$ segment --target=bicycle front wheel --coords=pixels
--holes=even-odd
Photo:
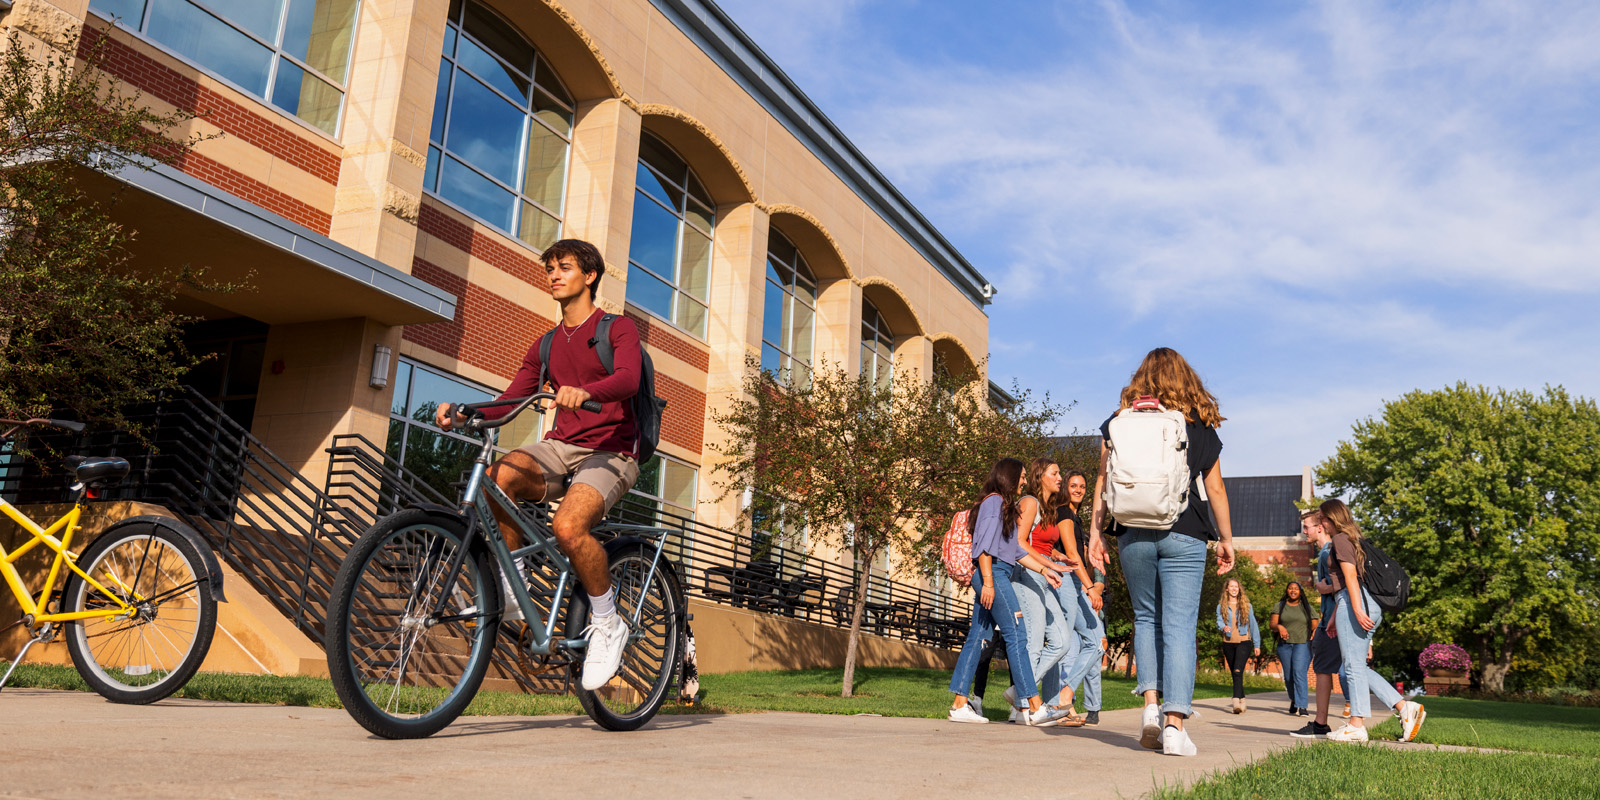
[[[349,714],[371,733],[388,739],[425,738],[450,724],[470,704],[489,666],[500,620],[499,574],[481,537],[468,548],[452,581],[447,572],[465,544],[466,524],[458,518],[421,510],[410,510],[385,518],[364,535],[346,557],[335,580],[328,616],[327,657],[332,684]],[[433,615],[442,597],[443,611]]]
[[[652,550],[634,542],[611,552],[608,558],[617,613],[630,621],[630,634],[617,675],[605,686],[591,692],[578,688],[576,693],[585,712],[600,726],[613,731],[635,730],[653,718],[665,700],[682,657],[680,649],[681,633],[685,618],[684,599],[671,563],[664,558],[651,576]],[[590,610],[586,593],[575,590],[568,618],[568,638],[578,638],[587,624]],[[632,621],[637,611],[638,623]]]
[[[77,562],[106,592],[101,592],[74,572],[64,586],[62,608],[66,613],[119,609],[119,601],[133,610],[114,616],[79,620],[66,626],[67,645],[76,669],[93,690],[114,702],[145,705],[168,697],[188,682],[206,657],[216,627],[216,605],[201,555],[187,539],[165,528],[142,521],[113,527],[91,543]]]

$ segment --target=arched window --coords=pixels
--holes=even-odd
[[[886,386],[892,381],[893,355],[893,334],[886,321],[870,301],[863,300],[862,342],[861,347],[861,368],[864,375],[881,386]]]
[[[497,15],[473,0],[455,0],[451,7],[439,73],[424,184],[425,188],[488,224],[506,231],[539,250],[560,238],[563,201],[574,101],[549,65],[519,33]]]
[[[337,136],[359,0],[92,0],[91,9],[190,60],[209,72],[331,134]]]
[[[630,243],[627,301],[699,337],[706,336],[712,238],[716,221],[713,200],[685,161],[657,138],[646,131],[641,139]]]
[[[816,280],[804,259],[790,241],[774,229],[769,236],[762,334],[762,368],[776,374],[781,382],[802,389],[809,386],[815,331]]]

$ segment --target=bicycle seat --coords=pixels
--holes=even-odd
[[[74,473],[78,481],[92,487],[99,487],[113,485],[129,474],[131,467],[126,459],[115,457],[99,457],[71,456],[64,459],[64,465]]]

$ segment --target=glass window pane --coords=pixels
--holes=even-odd
[[[459,75],[455,83],[448,134],[449,150],[507,185],[515,185],[522,148],[524,127],[527,121],[524,113],[469,76]]]
[[[505,448],[514,449],[538,443],[543,419],[542,413],[529,409],[521,414],[515,419],[498,430],[497,446]]]
[[[862,325],[862,339],[863,347],[871,349],[876,347],[876,333],[869,323],[864,321]]]
[[[714,207],[715,204],[711,197],[697,178],[692,172],[688,172],[687,185],[690,196],[697,200],[703,205],[709,208]]]
[[[672,317],[673,292],[670,286],[641,269],[636,265],[630,264],[628,281],[626,289],[626,300],[634,305],[652,312],[669,321]]]
[[[559,212],[563,208],[562,195],[568,147],[567,141],[540,125],[534,124],[529,127],[530,139],[527,150],[523,193],[550,210]]]
[[[547,90],[558,100],[569,107],[575,106],[575,102],[549,64],[543,58],[536,58],[537,63],[535,80],[539,86]]]
[[[693,509],[695,494],[697,469],[672,461],[664,461],[662,465],[662,482],[660,494],[667,502],[685,509]]]
[[[493,399],[493,395],[481,389],[425,369],[415,369],[412,381],[412,418],[431,425],[437,405],[442,402],[461,403],[475,403]],[[426,416],[417,415],[426,406]]]
[[[886,357],[881,356],[877,357],[876,376],[877,385],[881,388],[886,388],[890,385],[892,377],[892,362]]]
[[[512,194],[453,158],[444,158],[441,167],[438,193],[465,210],[504,230],[511,231],[516,200]]]
[[[240,87],[261,97],[266,97],[268,75],[273,59],[272,51],[185,0],[152,0],[147,31],[148,36]]]
[[[455,25],[447,25],[443,41],[442,52],[444,56],[450,57],[454,57],[456,40],[458,35]]]
[[[811,384],[811,368],[796,361],[793,364],[793,371],[790,377],[789,385],[793,389],[801,391],[809,389]]]
[[[710,209],[691,199],[687,204],[686,215],[687,221],[708,233],[714,233],[714,213]]]
[[[636,184],[642,190],[652,195],[674,210],[681,208],[684,196],[682,191],[665,180],[641,161],[637,168],[636,177]]]
[[[358,0],[291,0],[284,26],[283,50],[338,82],[345,82]]]
[[[762,337],[764,341],[780,346],[787,346],[783,334],[783,310],[788,296],[781,288],[769,281],[766,286],[763,308],[762,325]]]
[[[403,448],[405,432],[408,426],[403,421],[391,419],[386,445],[386,455],[399,461],[403,459]]]
[[[212,10],[264,40],[273,43],[277,41],[279,16],[283,5],[283,0],[204,0],[205,4]]]
[[[571,113],[543,91],[536,89],[533,93],[533,107],[535,115],[552,128],[564,135],[569,135],[571,131],[572,119]]]
[[[443,143],[448,104],[450,82],[453,70],[452,64],[447,60],[441,59],[439,74],[437,83],[432,125],[430,132],[430,141],[437,143]]]
[[[446,496],[454,498],[460,495],[460,488],[452,485],[460,482],[476,457],[480,446],[472,442],[445,436],[436,432],[413,426],[407,432],[403,464],[406,469]]]
[[[397,364],[394,391],[391,407],[391,414],[406,415],[413,366],[402,360]]]
[[[661,470],[663,460],[661,456],[657,455],[640,465],[640,474],[632,489],[633,492],[653,497],[658,497],[660,492]]]
[[[464,31],[481,42],[485,48],[500,56],[524,74],[531,75],[533,71],[534,57],[533,47],[514,29],[500,18],[475,2],[466,4],[463,22]]]
[[[285,59],[281,58],[272,95],[272,104],[292,113],[318,128],[330,134],[336,133],[343,94],[340,90]]]
[[[144,12],[145,0],[93,0],[90,5],[92,9],[107,18],[112,19],[131,29],[136,30],[141,26]]]
[[[685,229],[681,235],[682,247],[678,277],[679,287],[697,299],[704,301],[708,298],[712,248],[712,241],[694,229]]]
[[[663,143],[651,134],[646,133],[641,136],[640,159],[652,166],[675,183],[682,184],[688,173],[687,164],[679,158]]]
[[[679,293],[677,297],[677,306],[678,314],[675,320],[676,324],[691,333],[703,338],[706,334],[707,316],[707,308],[687,294]]]
[[[809,281],[807,275],[799,274],[795,283],[795,293],[798,298],[806,304],[814,307],[816,303],[816,292],[814,282]]]
[[[437,186],[437,182],[441,153],[439,148],[430,146],[428,150],[428,154],[425,169],[425,188],[431,191],[438,191]]]
[[[796,302],[792,304],[794,322],[790,348],[790,352],[795,358],[808,365],[812,362],[815,331],[815,311],[801,303]]]
[[[518,237],[526,243],[541,251],[559,238],[561,224],[559,220],[530,204],[523,202]]]
[[[787,264],[792,264],[795,259],[796,252],[794,247],[786,237],[775,229],[772,229],[769,234],[768,252],[769,258],[774,258]]]
[[[470,39],[464,37],[459,40],[457,58],[459,64],[522,105],[526,104],[530,81],[502,62],[496,59],[485,49]]]
[[[663,278],[675,278],[675,257],[679,224],[678,218],[647,197],[637,192],[634,199],[634,205],[629,254],[630,260],[649,268]]]
[[[761,354],[761,369],[776,374],[781,367],[782,355],[775,347],[768,343],[763,342]]]

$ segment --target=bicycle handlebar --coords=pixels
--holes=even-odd
[[[63,429],[72,432],[82,432],[86,427],[85,423],[75,421],[40,418],[33,418],[25,420],[0,419],[0,426],[11,426],[0,435],[0,440],[8,439],[17,429],[31,425],[40,424]]]
[[[486,430],[500,427],[508,423],[533,403],[542,400],[554,400],[555,394],[547,392],[541,392],[522,398],[506,398],[469,404],[454,404],[452,411],[458,413],[465,412],[468,416],[467,425],[474,430]],[[497,420],[483,419],[479,413],[483,408],[516,404],[515,408]],[[598,414],[602,409],[602,405],[597,401],[589,400],[580,405],[583,410]]]

